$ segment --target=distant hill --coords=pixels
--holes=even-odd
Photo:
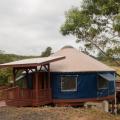
[[[13,61],[24,59],[31,58],[38,57],[40,56],[25,56],[13,54],[10,54],[0,53],[0,64]]]

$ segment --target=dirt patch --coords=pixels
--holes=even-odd
[[[43,107],[25,108],[27,107],[23,108],[6,107],[2,107],[1,109],[0,107],[0,120],[120,120],[120,118],[119,116],[115,116],[108,113],[105,113],[101,111],[93,109],[84,109],[68,107]]]

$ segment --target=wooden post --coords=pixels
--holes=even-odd
[[[112,101],[112,113],[114,113],[114,101]]]
[[[50,89],[51,88],[50,81],[50,64],[48,64],[48,88]]]
[[[15,83],[16,79],[16,70],[17,69],[13,68],[13,85],[15,88],[16,85],[16,81]]]
[[[38,91],[39,93],[38,88],[38,72],[36,67],[35,71],[36,69],[35,74],[35,88],[36,100],[36,107],[38,104],[39,95]]]
[[[48,87],[46,86],[47,82],[46,77],[46,72],[44,72],[43,75],[44,79],[43,77],[44,83],[43,81],[44,85],[44,90]]]
[[[51,87],[50,74],[50,64],[48,64],[48,86],[49,92],[48,90],[49,94],[49,99],[51,102],[52,96],[51,92],[52,94]]]
[[[114,79],[115,77],[114,82],[115,95],[115,102],[114,100],[115,104],[114,102],[115,106],[114,112],[116,116],[117,114],[117,106],[116,108],[117,104],[117,98],[116,94],[117,96],[116,90],[117,92],[116,87],[116,73],[114,73]]]
[[[25,83],[27,88],[28,88],[28,69],[24,70],[26,71],[26,79]]]

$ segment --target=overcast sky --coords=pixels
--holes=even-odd
[[[62,36],[60,32],[59,31],[60,27],[64,22],[65,18],[64,17],[64,12],[66,11],[73,6],[79,6],[80,4],[80,0],[0,0],[0,50],[3,50],[9,53],[13,53],[25,55],[40,55],[41,51],[43,51],[47,46],[51,46],[53,49],[55,51],[59,49],[65,45],[72,45],[78,48],[78,46],[75,42],[75,38],[71,36],[66,37]]]

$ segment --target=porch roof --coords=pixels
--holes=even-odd
[[[0,64],[0,68],[11,67],[36,67],[37,66],[46,64],[60,60],[65,59],[65,56],[52,56],[48,57],[37,58],[25,59],[17,61],[10,62],[8,63]]]

